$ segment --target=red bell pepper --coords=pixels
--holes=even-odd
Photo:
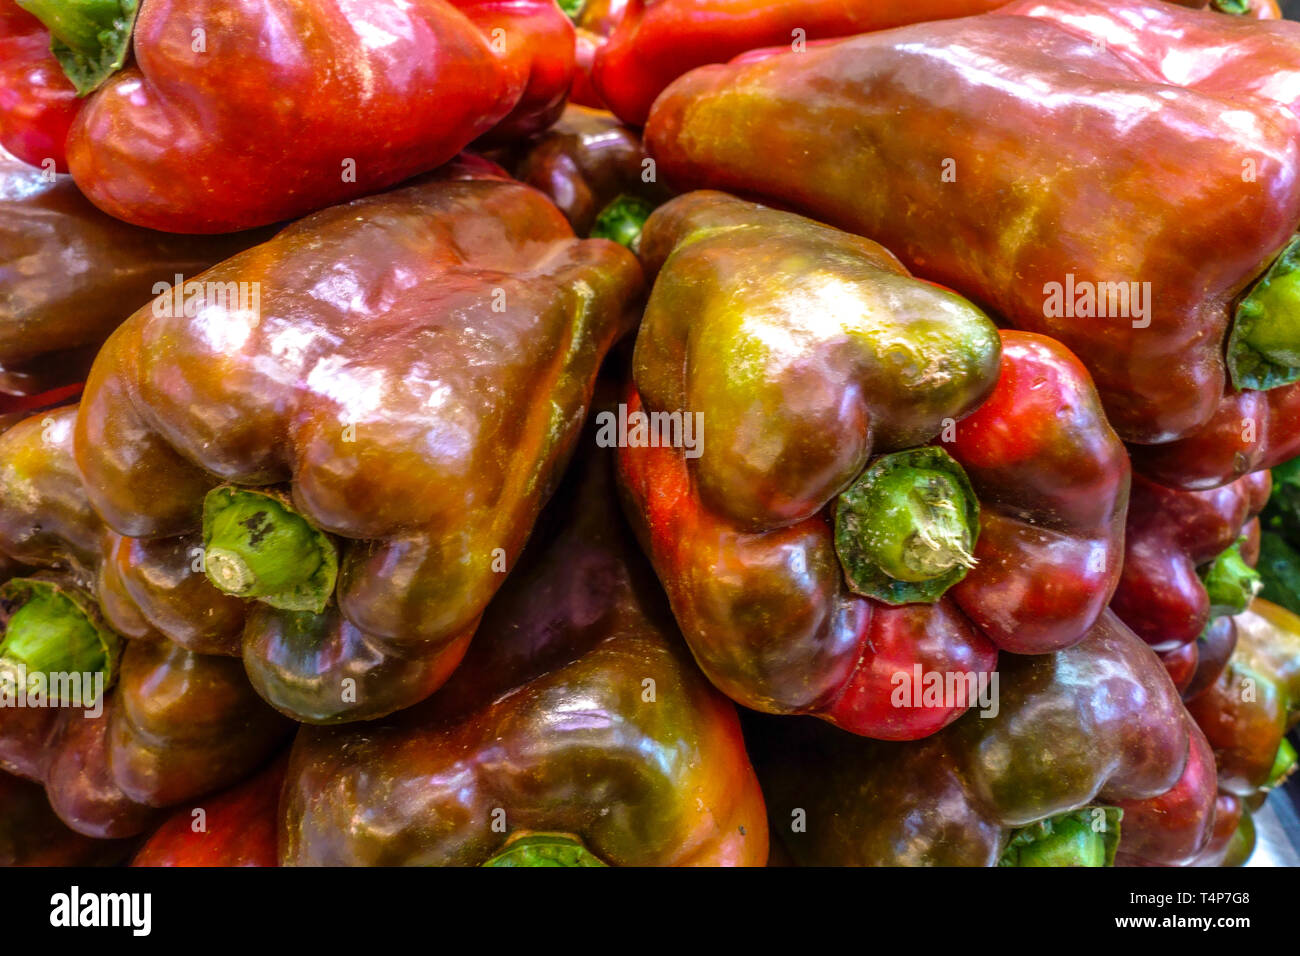
[[[268,867],[277,865],[278,804],[287,766],[287,753],[265,769],[237,786],[197,801],[195,805],[178,807],[148,839],[132,859],[131,866],[255,866]]]
[[[726,61],[746,51],[764,47],[849,36],[917,22],[962,17],[995,9],[1007,0],[788,0],[776,4],[768,0],[628,0],[626,12],[605,44],[597,50],[592,78],[602,101],[624,121],[637,125],[645,123],[655,97],[677,77],[699,66]]]
[[[23,0],[51,31],[72,81],[85,95],[66,138],[66,163],[80,189],[100,208],[129,222],[175,233],[227,232],[282,220],[383,188],[445,162],[479,136],[523,136],[544,128],[558,116],[573,75],[573,27],[552,0],[376,0],[362,5],[327,2],[305,4],[279,0],[142,0],[133,29],[113,4],[104,23],[93,20],[105,7],[90,0]],[[0,118],[6,145],[28,161],[40,162],[42,150],[63,165],[57,124],[42,111],[38,132],[27,116],[53,85],[46,66],[28,87],[24,73],[7,98],[14,108]],[[134,60],[120,69],[100,69],[121,64],[128,40]],[[0,61],[0,73],[11,75],[20,68],[15,61]],[[3,23],[30,31],[30,23],[15,16]]]
[[[1238,546],[1251,522],[1267,502],[1271,485],[1269,473],[1263,470],[1212,491],[1196,492],[1171,490],[1139,475],[1134,478],[1127,521],[1123,570],[1111,606],[1127,625],[1162,654],[1194,643],[1204,631],[1213,612],[1230,615],[1243,611],[1258,590],[1258,578]]]

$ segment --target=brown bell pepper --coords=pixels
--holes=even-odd
[[[68,828],[51,809],[41,785],[6,773],[0,773],[0,866],[75,866],[112,865],[124,859],[130,852],[130,843],[126,841],[109,841],[90,838]]]
[[[534,189],[493,176],[481,164],[451,169],[404,189],[321,211],[209,271],[183,312],[160,300],[136,313],[110,338],[92,368],[77,423],[77,459],[93,507],[120,535],[149,540],[202,534],[202,570],[219,589],[249,602],[242,638],[244,663],[259,694],[299,721],[332,722],[378,717],[418,702],[444,682],[463,654],[483,609],[510,570],[577,439],[599,365],[612,343],[631,326],[642,288],[640,267],[628,251],[604,240],[578,241],[558,210]]]
[[[631,247],[650,211],[670,197],[667,189],[659,183],[652,163],[647,159],[639,134],[606,112],[570,105],[552,128],[526,145],[523,154],[511,164],[516,178],[546,193],[565,215],[578,235],[613,239]]]
[[[630,515],[698,661],[714,684],[743,705],[775,714],[815,713],[849,731],[887,739],[915,739],[949,724],[972,702],[963,697],[928,703],[900,675],[989,675],[998,649],[1039,654],[1078,642],[1101,613],[1118,577],[1129,475],[1123,446],[1107,424],[1086,372],[1062,346],[1038,335],[997,331],[985,315],[960,297],[911,277],[882,246],[811,221],[710,191],[674,198],[649,217],[640,253],[655,282],[638,335],[626,419],[654,416],[706,428],[691,441],[629,433],[620,451],[620,473]]]
[[[753,55],[682,76],[659,97],[646,127],[647,146],[670,187],[727,189],[774,201],[883,242],[920,276],[947,284],[1022,329],[1056,336],[1078,354],[1093,376],[1115,429],[1128,441],[1153,445],[1199,434],[1235,389],[1300,392],[1300,243],[1294,239],[1300,216],[1300,25],[1228,17],[1150,0],[1021,0],[987,14],[866,35],[805,52]],[[1289,441],[1300,431],[1294,401],[1268,431]],[[1264,448],[1256,468],[1284,453]],[[1179,476],[1169,468],[1156,477],[1167,483]]]
[[[158,286],[174,283],[178,274],[189,278],[218,261],[267,237],[266,231],[229,236],[179,237],[127,225],[96,209],[65,176],[55,176],[22,163],[0,150],[0,392],[24,395],[83,380],[97,349],[116,326],[158,293]]]
[[[535,540],[486,614],[465,661],[442,690],[420,706],[360,727],[303,727],[295,741],[282,803],[281,860],[285,864],[582,865],[761,865],[767,860],[768,838],[763,798],[746,753],[734,707],[702,678],[681,642],[653,576],[618,513],[609,453],[589,446],[543,522],[557,529],[547,540]]]
[[[772,829],[801,865],[924,865],[1011,866],[1106,865],[1119,853],[1120,862],[1172,864],[1192,861],[1210,839],[1215,809],[1213,758],[1154,654],[1110,613],[1105,613],[1081,644],[1053,654],[1002,657],[1000,712],[987,719],[973,712],[928,739],[904,743],[862,740],[807,720],[757,719],[750,741],[771,814]]]

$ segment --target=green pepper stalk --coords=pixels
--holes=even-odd
[[[580,839],[567,834],[532,832],[525,831],[512,835],[498,854],[480,865],[487,867],[603,867],[608,866],[587,849]]]
[[[973,552],[979,529],[979,503],[963,468],[942,448],[928,447],[887,455],[875,460],[838,500],[835,515],[835,544],[848,584],[855,592],[892,604],[932,602],[960,580],[975,563]]]
[[[80,96],[87,96],[126,63],[138,7],[138,0],[17,0],[18,5],[36,17],[51,33],[51,50]]]
[[[1264,586],[1260,573],[1245,562],[1240,549],[1245,540],[1241,538],[1218,556],[1201,574],[1210,601],[1212,617],[1240,614]]]
[[[1012,836],[999,862],[999,866],[1016,867],[1097,867],[1112,866],[1119,840],[1122,810],[1112,807],[1096,807],[1067,812],[1019,829]]]
[[[1300,380],[1300,234],[1293,237],[1280,255],[1238,305],[1228,348],[1228,363],[1234,385],[1239,389],[1269,389]]]
[[[635,252],[638,248],[641,233],[646,221],[655,208],[652,204],[638,197],[624,194],[616,198],[599,213],[591,230],[590,237],[611,239]]]
[[[1297,752],[1289,740],[1284,737],[1278,749],[1273,766],[1270,771],[1268,779],[1265,785],[1266,790],[1273,788],[1282,783],[1294,771],[1297,761]]]
[[[0,588],[0,598],[10,610],[0,648],[0,674],[11,684],[21,683],[30,688],[37,681],[44,680],[53,693],[52,675],[86,675],[103,674],[103,688],[107,688],[116,676],[116,665],[121,651],[121,640],[115,632],[102,623],[91,598],[76,589],[42,578],[11,579]],[[92,703],[83,687],[81,702],[60,696],[54,699],[60,707]]]
[[[258,490],[222,486],[212,490],[205,498],[203,513],[204,567],[206,575],[219,590],[241,597],[257,599],[278,609],[322,612],[332,593],[338,570],[337,550],[331,539],[294,510],[283,496]]]
[[[1219,12],[1234,15],[1244,16],[1250,13],[1250,6],[1247,0],[1211,0],[1210,7]]]

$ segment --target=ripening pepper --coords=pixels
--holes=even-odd
[[[278,804],[287,766],[287,752],[265,769],[236,786],[198,801],[192,806],[181,805],[153,832],[131,861],[131,866],[257,866],[268,867],[277,865]]]
[[[1173,490],[1135,474],[1128,513],[1123,568],[1111,607],[1128,626],[1161,654],[1194,644],[1213,616],[1237,614],[1245,609],[1260,588],[1259,577],[1241,550],[1246,541],[1247,527],[1267,502],[1271,483],[1268,471],[1254,473],[1220,488],[1202,492]]]
[[[918,22],[968,16],[997,8],[1003,0],[756,0],[627,0],[626,10],[608,38],[597,50],[591,79],[603,103],[627,123],[644,125],[656,96],[676,78],[697,67],[725,61],[748,50],[860,34]]]
[[[1235,617],[1238,639],[1230,660],[1213,684],[1188,699],[1187,706],[1213,747],[1221,789],[1245,798],[1274,786],[1295,768],[1296,753],[1284,735],[1300,718],[1300,617],[1267,601],[1256,598],[1249,610]]]
[[[302,727],[294,744],[282,801],[281,860],[282,864],[566,865],[764,865],[769,841],[763,798],[746,752],[735,708],[702,677],[682,644],[655,578],[619,515],[612,474],[612,453],[595,448],[588,430],[582,454],[543,522],[555,531],[545,540],[535,537],[520,566],[488,609],[469,655],[446,686],[424,703],[378,722],[352,727]]]
[[[1238,389],[1288,391],[1284,420],[1258,424],[1250,436],[1260,443],[1300,436],[1300,181],[1300,25],[1228,17],[1150,0],[1019,0],[989,14],[872,34],[797,54],[771,52],[693,71],[661,94],[646,126],[647,147],[669,187],[718,188],[770,200],[882,242],[919,276],[941,282],[994,311],[1016,328],[1052,335],[1073,350],[1090,370],[1115,429],[1128,441],[1152,445],[1196,435]],[[1255,469],[1289,456],[1280,448],[1263,447]],[[1182,471],[1168,468],[1156,479],[1171,485]]]
[[[667,190],[657,181],[653,166],[645,155],[640,136],[607,112],[570,105],[555,125],[527,144],[524,153],[511,164],[515,178],[546,193],[565,215],[578,235],[613,239],[631,248],[651,210],[669,197]]]
[[[714,684],[746,707],[773,713],[814,713],[856,734],[908,740],[934,732],[964,712],[967,702],[895,698],[899,675],[991,672],[998,648],[1024,654],[1052,651],[1078,642],[1102,612],[1118,577],[1130,470],[1121,443],[1107,424],[1086,372],[1063,347],[1041,336],[997,330],[982,312],[955,294],[912,278],[884,247],[815,222],[709,191],[676,198],[652,213],[640,240],[643,265],[656,279],[637,338],[627,415],[699,423],[693,449],[669,436],[628,436],[619,455],[629,513],[697,659]]]
[[[290,724],[259,700],[236,659],[193,653],[155,631],[127,596],[114,592],[102,569],[104,549],[113,538],[90,508],[72,456],[76,406],[36,414],[0,433],[0,551],[17,563],[19,574],[0,585],[0,672],[7,676],[10,702],[0,710],[0,767],[44,783],[55,812],[74,830],[98,837],[134,836],[154,822],[151,807],[164,806],[229,785],[261,763],[287,735]],[[55,674],[82,674],[79,684],[55,690]],[[44,682],[44,706],[35,706],[37,681]]]
[[[160,300],[134,314],[108,341],[91,370],[77,423],[76,455],[92,505],[115,532],[146,543],[199,534],[203,572],[220,590],[246,601],[241,653],[254,687],[274,706],[300,721],[331,722],[378,717],[420,701],[444,682],[463,654],[479,617],[515,560],[577,439],[600,363],[612,343],[632,326],[643,281],[634,255],[610,241],[578,241],[558,210],[537,191],[466,166],[399,190],[321,211],[204,274],[193,314]]]
[[[7,95],[16,110],[0,116],[5,147],[37,166],[48,156],[70,171],[82,192],[102,210],[134,224],[179,233],[228,232],[275,222],[387,187],[447,161],[476,138],[522,136],[544,129],[559,115],[573,75],[573,28],[552,0],[369,0],[364,4],[278,0],[144,0],[120,5],[89,0],[20,0],[54,36],[54,54],[68,71],[65,90],[74,86],[84,97],[63,143],[28,133],[28,100],[51,96],[48,63],[27,91],[23,75]],[[16,70],[0,61],[0,75]]]
[[[990,866],[1107,865],[1119,851],[1124,862],[1175,863],[1190,861],[1209,840],[1215,804],[1213,763],[1207,747],[1153,653],[1107,611],[1081,643],[1055,654],[1002,657],[998,713],[987,718],[973,712],[926,740],[901,743],[857,739],[808,720],[756,719],[749,739],[769,807],[772,829],[800,865],[961,865]]]
[[[0,392],[25,396],[83,380],[98,347],[118,324],[156,295],[160,283],[172,284],[178,274],[188,277],[267,236],[263,233],[213,237],[180,237],[129,226],[103,213],[88,202],[66,176],[50,176],[0,151]]]

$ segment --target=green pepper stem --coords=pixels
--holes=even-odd
[[[924,448],[885,456],[876,460],[838,500],[836,511],[836,545],[850,586],[862,593],[895,603],[934,600],[976,564],[973,551],[978,529],[978,501],[961,467],[940,448]],[[876,594],[882,580],[901,602]]]
[[[138,0],[17,0],[19,5],[33,15],[50,31],[52,52],[81,97],[87,95],[125,64],[138,9]]]
[[[1238,304],[1228,348],[1228,362],[1235,386],[1240,389],[1269,389],[1300,380],[1300,235],[1296,235],[1260,279]]]
[[[291,610],[322,610],[332,590],[337,567],[337,556],[332,541],[276,495],[250,489],[221,487],[209,492],[204,504],[205,574],[219,590],[241,597],[259,599],[271,605]]]
[[[1219,555],[1203,572],[1203,581],[1210,600],[1212,616],[1233,615],[1243,612],[1262,587],[1263,583],[1259,572],[1245,562],[1240,549],[1245,539],[1241,538]]]
[[[1250,5],[1248,0],[1211,0],[1210,6],[1217,11],[1228,14],[1235,15],[1247,15],[1250,11]]]
[[[54,675],[103,673],[106,687],[113,676],[114,662],[120,642],[116,634],[92,618],[86,609],[91,603],[80,604],[52,582],[36,579],[15,579],[4,584],[3,596],[7,603],[17,604],[10,614],[0,646],[0,670],[14,680],[15,674],[26,674],[27,684],[42,674],[47,682]]]
[[[567,17],[572,21],[576,22],[580,16],[585,5],[585,0],[557,0],[558,4]]]
[[[634,196],[624,194],[615,199],[599,213],[590,233],[590,238],[603,238],[615,241],[634,251],[639,243],[640,236],[646,221],[654,209],[653,205],[644,200]]]
[[[587,849],[579,838],[566,834],[522,832],[512,836],[498,853],[482,865],[486,867],[602,867],[607,866]]]
[[[1067,812],[1020,829],[1013,835],[1000,861],[999,866],[1030,867],[1101,867],[1113,865],[1115,851],[1118,845],[1122,811],[1112,807],[1096,807]]]

